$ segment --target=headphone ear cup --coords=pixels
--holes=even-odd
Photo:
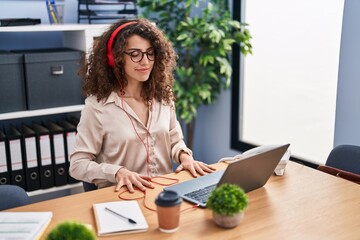
[[[110,67],[114,68],[115,64],[114,59],[112,52],[112,48],[114,41],[115,38],[120,31],[127,26],[133,24],[138,23],[136,22],[128,22],[121,25],[117,28],[112,33],[108,41],[107,46],[107,63]]]
[[[110,67],[114,68],[115,66],[114,60],[112,52],[112,51],[111,49],[108,53],[107,51],[107,62]]]

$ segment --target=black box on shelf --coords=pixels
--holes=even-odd
[[[0,113],[4,113],[9,112],[26,110],[25,82],[24,79],[23,62],[22,55],[5,51],[0,51]]]
[[[24,57],[26,87],[27,105],[28,110],[32,110],[55,107],[83,104],[85,99],[82,95],[82,83],[77,73],[83,52],[78,50],[63,48],[57,49],[43,49],[21,50],[15,52],[22,53]]]

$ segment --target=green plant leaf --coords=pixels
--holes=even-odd
[[[65,221],[56,225],[50,232],[46,238],[46,240],[57,240],[61,239],[74,240],[82,239],[91,240],[95,240],[96,236],[94,232],[86,226],[78,222],[74,221]]]
[[[242,211],[246,209],[248,205],[248,198],[246,194],[242,188],[235,184],[222,184],[211,192],[209,197],[207,201],[207,207],[217,213],[221,215],[233,215]]]

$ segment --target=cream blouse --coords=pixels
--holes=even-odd
[[[179,164],[179,153],[182,150],[192,156],[191,150],[187,148],[183,140],[183,134],[179,123],[177,120],[175,110],[172,105],[166,105],[154,100],[152,111],[149,112],[149,118],[147,127],[143,124],[125,101],[122,103],[120,97],[113,91],[106,101],[97,102],[96,96],[89,96],[85,101],[85,106],[81,113],[80,121],[78,125],[74,151],[71,157],[69,173],[74,178],[80,180],[94,183],[100,188],[116,184],[115,175],[121,167],[126,167],[128,170],[152,177],[165,174],[172,172],[172,167],[171,158]],[[149,163],[147,160],[147,145],[149,154]]]

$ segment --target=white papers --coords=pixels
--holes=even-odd
[[[130,201],[119,201],[93,204],[93,206],[97,227],[98,236],[108,235],[112,235],[128,233],[144,231],[148,230],[148,225],[144,216],[141,210],[137,201],[132,200]],[[131,223],[127,220],[109,211],[105,210],[105,206],[106,207],[117,213],[133,220],[137,223],[135,224]]]
[[[50,222],[52,216],[52,212],[0,212],[0,239],[30,240],[39,239]]]

